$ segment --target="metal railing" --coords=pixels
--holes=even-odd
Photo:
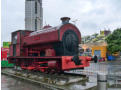
[[[108,80],[112,80],[113,81],[115,86],[117,87],[118,84],[121,84],[121,65],[110,65],[108,69]]]

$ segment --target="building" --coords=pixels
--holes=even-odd
[[[92,43],[80,44],[79,46],[82,50],[83,48],[83,52],[79,52],[85,54],[88,56],[92,56],[96,55],[102,57],[102,58],[106,58],[107,50],[107,43],[105,42],[95,42],[97,43]]]
[[[42,4],[42,0],[25,0],[25,30],[29,30],[33,31],[40,30],[42,28],[43,24],[43,11]]]
[[[111,34],[111,31],[109,30],[102,30],[101,32],[100,30],[100,35],[109,36],[107,35]]]
[[[107,53],[107,46],[93,46],[92,49],[92,55],[94,56],[95,55],[99,57],[106,58],[107,56],[106,57]]]

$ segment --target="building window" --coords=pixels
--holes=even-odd
[[[35,14],[37,14],[37,2],[35,2]]]
[[[37,31],[37,19],[35,19],[35,31]]]

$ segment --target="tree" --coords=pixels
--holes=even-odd
[[[119,29],[114,30],[112,34],[109,35],[106,39],[108,46],[107,48],[110,53],[113,53],[121,51],[121,28],[117,28]]]

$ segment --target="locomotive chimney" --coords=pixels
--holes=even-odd
[[[66,24],[69,23],[70,18],[68,17],[63,17],[61,18],[62,24]]]

